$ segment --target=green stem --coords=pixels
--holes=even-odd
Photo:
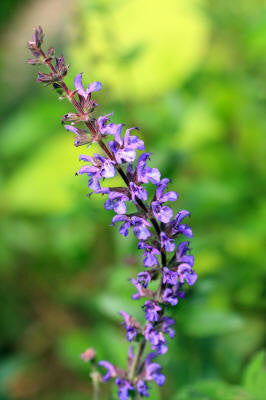
[[[93,381],[93,400],[100,400],[100,396],[99,383],[98,381]]]
[[[133,360],[133,362],[130,369],[128,377],[132,382],[134,378],[139,366],[141,358],[145,349],[146,342],[145,339],[142,339],[138,346],[137,351]]]
[[[93,391],[93,400],[100,400],[100,388],[101,376],[97,370],[96,364],[95,361],[92,361],[91,366],[92,364],[92,371],[90,375],[91,379],[92,379]]]

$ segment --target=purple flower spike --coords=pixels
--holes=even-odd
[[[158,312],[159,312],[163,309],[153,301],[149,300],[147,300],[144,305],[143,307],[145,311],[145,316],[146,320],[152,322],[156,322],[159,320],[159,316]]]
[[[116,370],[114,366],[110,363],[107,361],[103,361],[105,360],[101,361],[98,364],[103,367],[107,370],[107,372],[105,376],[103,376],[103,381],[106,382],[110,380],[111,378],[116,377]]]
[[[97,105],[91,93],[99,91],[102,87],[101,82],[92,82],[85,89],[82,82],[82,72],[75,76],[74,81],[75,91],[71,90],[64,81],[70,67],[65,62],[64,56],[56,57],[54,47],[49,47],[46,53],[42,48],[44,34],[41,27],[38,27],[28,45],[33,58],[27,61],[31,64],[42,64],[48,71],[39,71],[37,81],[54,87],[60,96],[67,98],[74,107],[75,111],[66,112],[61,121],[65,125],[65,129],[75,135],[74,146],[94,144],[99,146],[100,154],[88,155],[80,155],[79,159],[85,162],[76,175],[86,174],[88,178],[88,186],[94,192],[105,196],[104,209],[115,211],[112,220],[112,225],[119,225],[119,231],[122,236],[128,236],[130,228],[139,241],[138,248],[143,250],[143,265],[151,269],[137,273],[137,279],[129,279],[136,289],[132,297],[134,300],[145,298],[145,302],[142,308],[145,313],[146,323],[142,325],[124,310],[120,312],[123,318],[122,324],[126,331],[126,337],[129,342],[135,341],[135,348],[130,347],[127,359],[127,369],[123,370],[107,361],[100,361],[98,366],[106,369],[105,375],[101,378],[96,367],[95,352],[93,348],[87,349],[80,357],[86,362],[91,362],[94,367],[91,377],[104,382],[114,378],[117,386],[119,400],[128,400],[132,397],[149,397],[148,382],[153,381],[162,386],[165,381],[161,366],[153,361],[155,356],[168,352],[167,337],[173,338],[175,334],[173,327],[175,321],[164,314],[170,305],[175,306],[180,299],[185,299],[184,284],[191,286],[197,281],[197,274],[193,271],[194,257],[190,254],[189,243],[184,241],[177,245],[176,240],[181,235],[192,238],[192,229],[182,221],[191,214],[187,210],[180,210],[173,219],[173,211],[167,203],[177,201],[178,195],[175,191],[168,191],[169,178],[162,178],[159,169],[150,167],[150,153],[146,152],[144,141],[135,135],[138,128],[126,128],[124,133],[123,124],[110,122],[112,113],[96,117],[93,113]],[[109,178],[113,178],[117,173],[123,182],[120,186],[109,185]],[[145,358],[144,353],[146,341],[154,351]],[[80,128],[77,124],[84,124],[84,129]],[[154,185],[151,194],[148,190]],[[127,264],[133,264],[134,260]],[[148,287],[154,287],[153,291]]]
[[[163,270],[163,283],[166,284],[172,285],[176,285],[178,281],[178,273],[176,271],[172,271],[170,270],[166,267],[164,267]]]
[[[119,378],[118,377],[115,381],[116,385],[119,387],[118,396],[119,400],[128,400],[129,398],[129,391],[135,390],[134,389],[134,387],[131,382],[125,379]]]
[[[194,285],[197,279],[197,275],[193,270],[190,264],[183,263],[178,266],[178,270],[177,270],[180,283],[184,283],[186,281],[190,287],[191,286]]]

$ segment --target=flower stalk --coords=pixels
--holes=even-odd
[[[44,35],[41,26],[35,30],[32,41],[28,42],[28,47],[34,57],[27,62],[36,65],[44,64],[48,67],[49,73],[39,72],[37,81],[52,86],[62,95],[68,99],[75,109],[75,113],[71,112],[64,115],[62,119],[65,129],[75,135],[74,145],[78,147],[97,142],[104,155],[98,154],[91,155],[83,154],[78,158],[86,163],[78,171],[77,175],[86,174],[88,178],[88,185],[92,193],[106,196],[105,209],[114,211],[112,226],[120,225],[119,233],[126,238],[131,229],[138,240],[138,249],[143,250],[143,264],[146,269],[130,280],[138,291],[132,296],[132,300],[146,299],[142,307],[144,311],[146,321],[143,326],[135,319],[124,311],[120,312],[124,320],[123,325],[126,331],[127,340],[136,346],[129,346],[127,370],[123,370],[107,361],[96,363],[94,349],[88,349],[82,355],[83,361],[90,361],[92,370],[91,375],[94,391],[94,400],[100,399],[99,388],[100,383],[114,379],[118,389],[118,399],[127,400],[131,397],[143,398],[149,396],[149,383],[154,380],[160,387],[165,381],[161,366],[152,360],[156,357],[168,351],[166,335],[171,339],[176,335],[173,326],[175,321],[163,313],[171,306],[175,306],[186,296],[183,287],[187,283],[190,287],[195,283],[197,276],[193,269],[194,259],[190,253],[189,242],[180,240],[181,236],[192,237],[192,229],[181,221],[191,214],[185,210],[181,210],[175,216],[168,202],[175,202],[179,195],[174,191],[168,191],[169,178],[162,178],[159,169],[149,167],[150,153],[145,153],[144,141],[130,132],[139,128],[128,128],[122,137],[123,124],[110,123],[111,114],[101,116],[95,119],[92,114],[98,105],[91,95],[102,87],[100,82],[92,82],[85,90],[82,83],[82,72],[74,78],[74,90],[69,89],[64,80],[70,67],[65,64],[64,56],[56,57],[53,46],[45,52],[42,47]],[[126,185],[118,187],[101,186],[105,179],[114,177],[118,173]],[[136,210],[133,214],[128,213],[127,208],[128,203],[134,203]],[[154,193],[150,197],[146,187],[147,183],[153,183]],[[158,289],[154,291],[148,288],[151,281],[158,281]],[[100,374],[102,369],[106,370],[105,376]],[[150,344],[152,352],[146,351]]]

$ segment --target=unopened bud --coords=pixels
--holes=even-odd
[[[40,48],[43,42],[44,34],[41,26],[37,27],[39,28],[36,28],[33,36],[33,40],[35,43],[37,48]]]
[[[96,353],[94,349],[92,348],[90,348],[84,351],[81,355],[82,360],[85,362],[91,361],[91,360],[95,358]]]

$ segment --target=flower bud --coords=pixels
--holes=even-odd
[[[94,349],[92,348],[88,348],[90,349],[86,349],[81,355],[82,360],[85,362],[91,361],[91,360],[95,358],[96,353]]]

